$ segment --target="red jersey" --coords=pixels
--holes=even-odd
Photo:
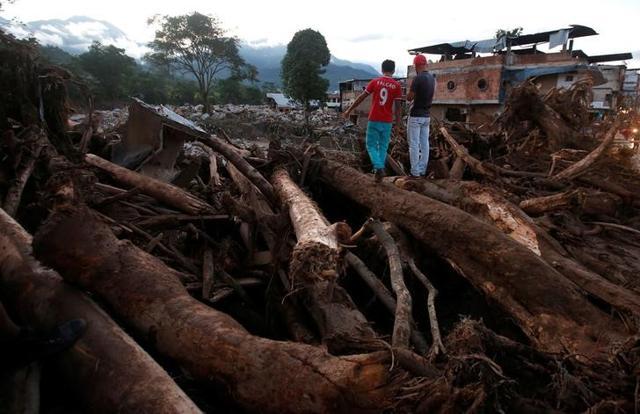
[[[372,96],[372,102],[368,118],[369,121],[386,122],[390,123],[393,122],[393,108],[394,100],[401,98],[402,94],[401,84],[391,77],[383,76],[370,81],[364,90]]]

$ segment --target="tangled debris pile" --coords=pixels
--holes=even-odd
[[[640,347],[638,340],[640,252],[639,176],[624,163],[630,148],[615,149],[617,131],[627,119],[612,119],[599,126],[576,121],[580,94],[558,91],[544,98],[533,94],[529,83],[515,90],[500,121],[489,134],[460,125],[440,125],[433,137],[433,180],[390,177],[378,185],[356,158],[347,165],[334,156],[339,148],[305,143],[298,126],[263,108],[245,108],[207,117],[134,103],[113,144],[90,117],[73,131],[60,134],[47,118],[27,117],[40,105],[37,91],[28,92],[27,79],[13,85],[25,95],[19,111],[9,108],[10,125],[3,125],[0,232],[0,301],[17,321],[43,332],[70,318],[85,318],[87,333],[71,348],[56,356],[50,369],[57,380],[73,389],[84,409],[105,412],[194,412],[224,409],[269,412],[539,412],[632,412],[639,405]],[[66,118],[64,97],[58,86],[57,100],[43,103],[51,119]],[[359,136],[359,131],[338,135],[341,125],[327,121],[326,136]],[[402,136],[397,133],[392,157],[402,169]],[[44,69],[31,59],[21,65],[21,73],[37,73]],[[240,145],[263,137],[271,139],[267,149]],[[73,410],[78,399],[58,403]]]

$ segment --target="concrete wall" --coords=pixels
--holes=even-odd
[[[606,81],[606,83],[599,85],[593,86],[593,94],[592,107],[595,109],[617,109],[619,97],[622,93],[625,71],[625,67],[617,65],[597,65]]]

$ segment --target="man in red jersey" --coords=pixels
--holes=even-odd
[[[381,182],[384,175],[385,164],[393,122],[394,102],[402,98],[402,86],[392,76],[395,71],[395,62],[386,59],[382,64],[382,76],[370,81],[364,91],[343,114],[344,119],[349,119],[349,114],[370,95],[372,95],[372,101],[368,119],[366,135],[366,147],[373,166],[376,182]],[[401,114],[401,106],[399,100],[395,106],[396,124],[400,126]]]

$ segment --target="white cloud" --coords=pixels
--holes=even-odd
[[[99,37],[105,33],[108,32],[108,28],[102,23],[98,22],[70,22],[65,25],[65,29],[70,33],[76,36],[81,37]]]
[[[42,44],[46,45],[61,46],[64,44],[63,38],[60,35],[37,31],[34,35],[37,40]]]
[[[248,41],[268,39],[258,43],[266,45],[286,44],[297,30],[311,27],[324,34],[332,53],[341,58],[368,63],[377,67],[384,58],[395,59],[398,68],[405,67],[411,60],[407,49],[448,41],[483,39],[492,37],[497,29],[507,29],[522,26],[525,33],[556,29],[575,23],[593,27],[601,36],[576,39],[575,45],[589,54],[601,54],[637,50],[639,34],[637,23],[640,19],[640,0],[612,0],[605,2],[597,0],[538,0],[534,7],[520,7],[512,1],[494,0],[458,0],[454,3],[409,0],[399,3],[392,3],[375,0],[325,0],[318,2],[307,2],[296,0],[245,0],[241,5],[236,1],[184,0],[157,0],[150,2],[123,0],[21,0],[6,6],[6,12],[25,21],[56,18],[67,18],[73,15],[83,15],[115,24],[136,42],[145,43],[153,39],[154,29],[146,24],[146,19],[155,14],[174,15],[197,11],[216,15],[233,34]]]
[[[55,27],[51,25],[42,25],[39,29],[39,30],[47,32],[51,32],[61,35],[65,34],[62,31]]]

